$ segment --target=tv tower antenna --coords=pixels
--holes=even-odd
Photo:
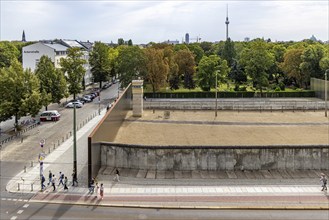
[[[226,40],[228,40],[228,27],[229,23],[228,12],[228,4],[227,6],[227,12],[225,24],[226,24]]]

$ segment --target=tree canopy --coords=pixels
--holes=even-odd
[[[82,81],[85,74],[85,70],[84,65],[87,62],[81,57],[83,57],[83,53],[79,48],[75,47],[68,49],[68,54],[66,58],[61,58],[60,63],[62,69],[65,74],[66,79],[68,83],[68,89],[70,94],[74,94],[73,95],[74,100],[77,94],[81,92],[82,86]]]

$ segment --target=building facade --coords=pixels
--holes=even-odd
[[[63,41],[61,40],[59,41],[48,41],[40,42],[26,46],[22,48],[22,54],[23,68],[26,69],[30,68],[34,72],[40,59],[43,55],[47,56],[51,59],[54,64],[55,68],[60,68],[60,58],[67,58],[68,49],[71,47],[75,47],[77,44],[83,53],[83,59],[87,61],[84,67],[86,71],[84,78],[86,86],[92,83],[92,76],[89,63],[88,64],[89,56],[89,51],[76,41],[71,41],[67,40]]]

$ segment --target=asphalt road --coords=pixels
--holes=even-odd
[[[13,201],[8,201],[2,205],[0,209],[1,212],[0,219],[4,220],[9,219],[32,219],[37,220],[50,219],[68,219],[72,220],[77,219],[86,219],[90,220],[97,219],[114,219],[116,220],[123,219],[127,220],[132,219],[150,219],[154,220],[167,219],[184,219],[188,220],[201,219],[208,219],[206,220],[219,219],[231,220],[235,219],[256,220],[260,219],[273,220],[283,219],[290,220],[324,220],[329,218],[329,211],[308,211],[302,210],[298,211],[284,210],[195,210],[173,209],[150,209],[128,208],[103,207],[91,206],[77,206],[67,205],[47,204]]]
[[[46,142],[44,148],[45,152],[53,149],[54,143],[57,147],[58,141],[61,143],[63,138],[66,138],[67,136],[73,128],[73,109],[59,108],[57,104],[49,106],[48,110],[55,109],[61,113],[61,120],[57,122],[44,122],[39,126],[23,134],[23,143],[20,138],[8,144],[4,145],[0,151],[0,192],[1,194],[0,207],[8,207],[8,212],[14,212],[16,206],[10,206],[7,199],[25,200],[31,198],[32,195],[19,193],[15,194],[6,192],[6,186],[9,180],[14,177],[18,173],[23,170],[24,166],[30,167],[32,161],[37,162],[40,151],[40,140],[45,138]],[[98,97],[96,97],[92,103],[86,103],[81,109],[77,109],[77,126],[82,125],[85,120],[93,114],[97,114],[99,106],[98,101]],[[118,84],[114,84],[109,88],[101,92],[101,107],[106,107],[107,104],[117,97],[118,93]],[[2,218],[3,212],[1,208],[0,217],[1,220],[6,218]],[[7,122],[11,124],[11,121]]]

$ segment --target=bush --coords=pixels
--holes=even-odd
[[[282,91],[285,91],[285,84],[282,82],[281,83],[280,81],[279,86]]]

